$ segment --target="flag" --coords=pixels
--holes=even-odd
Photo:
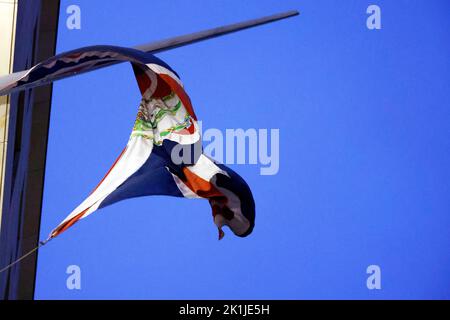
[[[128,143],[107,173],[86,199],[67,216],[50,234],[50,238],[54,238],[82,219],[96,211],[119,201],[136,197],[155,195],[164,195],[178,197],[208,199],[212,210],[212,218],[219,231],[219,240],[224,236],[223,226],[228,226],[235,235],[242,237],[249,235],[253,231],[255,216],[255,206],[251,190],[243,179],[231,169],[214,161],[202,152],[200,129],[192,104],[177,73],[164,62],[153,55],[134,49],[110,46],[91,46],[58,55],[35,66],[9,82],[0,84],[0,94],[16,89],[33,87],[65,76],[83,72],[110,64],[114,62],[127,61],[131,63],[142,96],[136,118]]]

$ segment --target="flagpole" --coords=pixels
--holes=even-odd
[[[295,10],[284,12],[246,21],[218,27],[202,31],[180,36],[145,44],[138,45],[133,47],[135,49],[147,52],[148,53],[157,53],[188,45],[232,33],[259,26],[299,15],[299,12]],[[120,63],[120,61],[114,61],[110,63],[107,63],[84,70],[80,72],[67,73],[63,75],[54,75],[37,82],[27,85],[20,86],[20,88],[14,88],[1,91],[0,95],[4,95],[30,88],[45,85],[64,78],[70,77]],[[29,70],[24,70],[0,77],[0,87],[4,84],[13,83]]]
[[[299,15],[297,9],[285,12],[271,15],[246,21],[223,26],[189,34],[141,45],[136,46],[133,48],[151,53],[157,53],[192,44],[198,42],[236,32],[277,21]]]

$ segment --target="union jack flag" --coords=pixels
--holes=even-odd
[[[91,46],[61,54],[51,58],[18,75],[14,80],[0,84],[0,94],[31,87],[50,82],[56,79],[98,68],[115,62],[129,61],[132,65],[142,97],[134,125],[128,143],[104,177],[85,200],[68,215],[50,234],[50,238],[56,237],[81,219],[100,209],[125,199],[151,195],[164,195],[178,197],[207,199],[211,205],[213,220],[219,231],[219,239],[223,238],[222,226],[227,225],[236,236],[245,237],[253,231],[255,216],[255,206],[251,190],[243,179],[236,172],[221,164],[217,163],[201,152],[201,138],[199,126],[190,100],[177,73],[164,62],[153,55],[134,49],[110,46]]]

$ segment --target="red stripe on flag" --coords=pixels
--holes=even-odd
[[[177,81],[170,76],[166,74],[159,74],[159,75],[172,89],[178,96],[185,107],[187,111],[192,117],[195,120],[197,120],[195,113],[192,106],[191,101],[189,97],[184,90]]]
[[[80,219],[84,216],[83,215],[93,206],[89,207],[78,214],[71,219],[62,224],[53,230],[50,236],[52,238],[56,237],[57,236],[66,230],[74,224]],[[97,189],[103,182],[107,177],[118,162],[125,152],[126,148],[127,147],[125,147],[120,154],[106,174],[103,178],[98,184],[91,192],[90,195],[96,191]]]
[[[53,238],[57,236],[62,233],[69,228],[74,224],[80,219],[81,219],[84,214],[88,211],[90,207],[89,207],[78,214],[71,219],[62,224],[52,231],[50,237]]]

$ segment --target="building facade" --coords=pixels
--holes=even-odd
[[[1,169],[0,260],[0,267],[4,267],[38,245],[44,176],[52,90],[52,86],[48,85],[14,94],[0,97],[0,149]],[[45,59],[54,55],[55,51],[59,10],[59,0],[2,0],[0,4],[0,75],[24,70]],[[37,254],[35,253],[0,275],[0,299],[33,299],[36,268]]]

